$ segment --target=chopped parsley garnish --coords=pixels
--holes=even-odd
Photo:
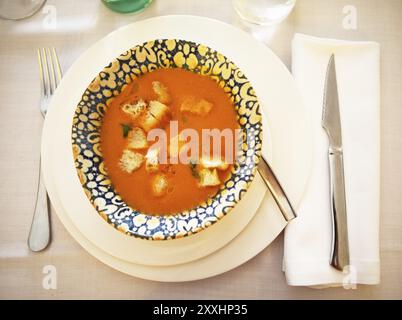
[[[120,124],[122,129],[122,133],[124,138],[128,138],[127,137],[129,133],[132,129],[131,125],[129,124]]]

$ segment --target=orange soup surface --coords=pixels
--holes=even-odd
[[[101,149],[104,159],[105,169],[116,191],[129,206],[146,214],[159,215],[172,214],[193,208],[216,194],[222,185],[229,177],[232,165],[228,163],[218,167],[205,166],[198,161],[188,164],[154,163],[148,166],[148,154],[153,142],[148,141],[147,147],[141,146],[141,135],[149,133],[148,121],[153,126],[166,130],[168,142],[170,144],[170,121],[178,121],[178,132],[189,127],[198,132],[201,146],[201,129],[229,129],[233,131],[238,128],[237,116],[233,103],[223,89],[210,77],[196,74],[182,69],[159,69],[141,76],[129,84],[109,105],[104,116],[101,129]],[[221,139],[222,154],[224,154],[225,140]]]

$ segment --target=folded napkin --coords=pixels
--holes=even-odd
[[[336,286],[353,283],[370,284],[378,284],[380,280],[379,235],[380,159],[380,49],[378,44],[373,42],[356,42],[327,39],[295,34],[292,45],[292,71],[301,93],[305,105],[311,115],[313,128],[314,150],[311,175],[302,201],[297,212],[299,217],[288,225],[285,231],[284,260],[283,266],[288,284],[293,285],[320,286]],[[330,204],[328,149],[328,138],[321,126],[323,95],[326,71],[329,59],[333,52],[335,57],[341,118],[344,156],[344,168],[349,238],[350,267],[342,273],[329,266],[332,234]]]

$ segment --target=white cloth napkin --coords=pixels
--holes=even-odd
[[[295,34],[292,45],[292,72],[301,92],[304,103],[311,115],[314,139],[314,151],[311,176],[301,204],[298,209],[298,217],[288,225],[285,231],[284,261],[283,266],[288,284],[326,287],[352,283],[371,284],[378,284],[380,279],[379,236],[380,161],[380,51],[379,44],[372,42],[356,42],[327,39]],[[329,265],[331,247],[331,225],[328,156],[328,139],[321,125],[324,83],[328,61],[333,52],[335,57],[341,117],[344,155],[344,168],[348,224],[349,233],[350,267],[342,272],[336,270]]]

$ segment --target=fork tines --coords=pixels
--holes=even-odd
[[[42,48],[37,50],[39,66],[40,76],[43,93],[45,98],[49,98],[54,92],[61,80],[62,74],[58,58],[56,51],[54,47],[50,48]]]

